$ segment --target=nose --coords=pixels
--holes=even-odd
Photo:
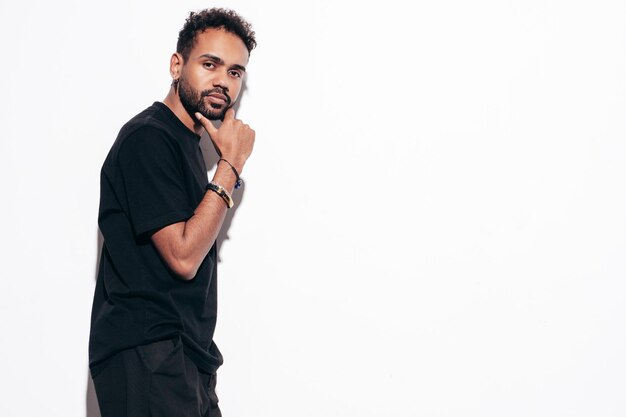
[[[219,71],[213,80],[213,86],[215,87],[219,87],[225,90],[226,91],[228,91],[228,75],[227,71]]]

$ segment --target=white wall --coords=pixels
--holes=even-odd
[[[239,116],[257,130],[256,149],[245,170],[246,188],[220,252],[220,315],[216,339],[227,359],[219,375],[218,391],[224,416],[349,417],[626,416],[626,219],[626,118],[626,4],[621,1],[550,1],[542,0],[403,2],[302,1],[224,2],[254,22],[260,47],[253,52]],[[199,1],[30,1],[20,5],[0,2],[1,103],[0,178],[3,277],[0,281],[1,416],[98,416],[88,389],[87,344],[98,247],[97,216],[100,166],[122,123],[154,101],[164,98],[169,84],[168,61],[187,13],[213,4]]]

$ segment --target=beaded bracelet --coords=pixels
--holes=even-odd
[[[223,161],[227,163],[231,168],[237,179],[234,188],[236,189],[240,188],[242,184],[242,181],[237,170],[235,168],[230,162],[223,158],[222,158],[218,160],[218,164],[221,161]]]

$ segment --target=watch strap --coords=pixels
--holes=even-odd
[[[234,202],[231,196],[226,190],[224,187],[218,184],[213,182],[209,182],[206,187],[206,191],[210,190],[216,193],[223,199],[226,204],[228,208],[232,208],[234,206]]]

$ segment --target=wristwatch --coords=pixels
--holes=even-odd
[[[223,186],[220,185],[210,181],[206,187],[206,191],[210,190],[218,194],[225,202],[228,208],[232,208],[234,204],[234,202],[230,194],[225,190]]]

